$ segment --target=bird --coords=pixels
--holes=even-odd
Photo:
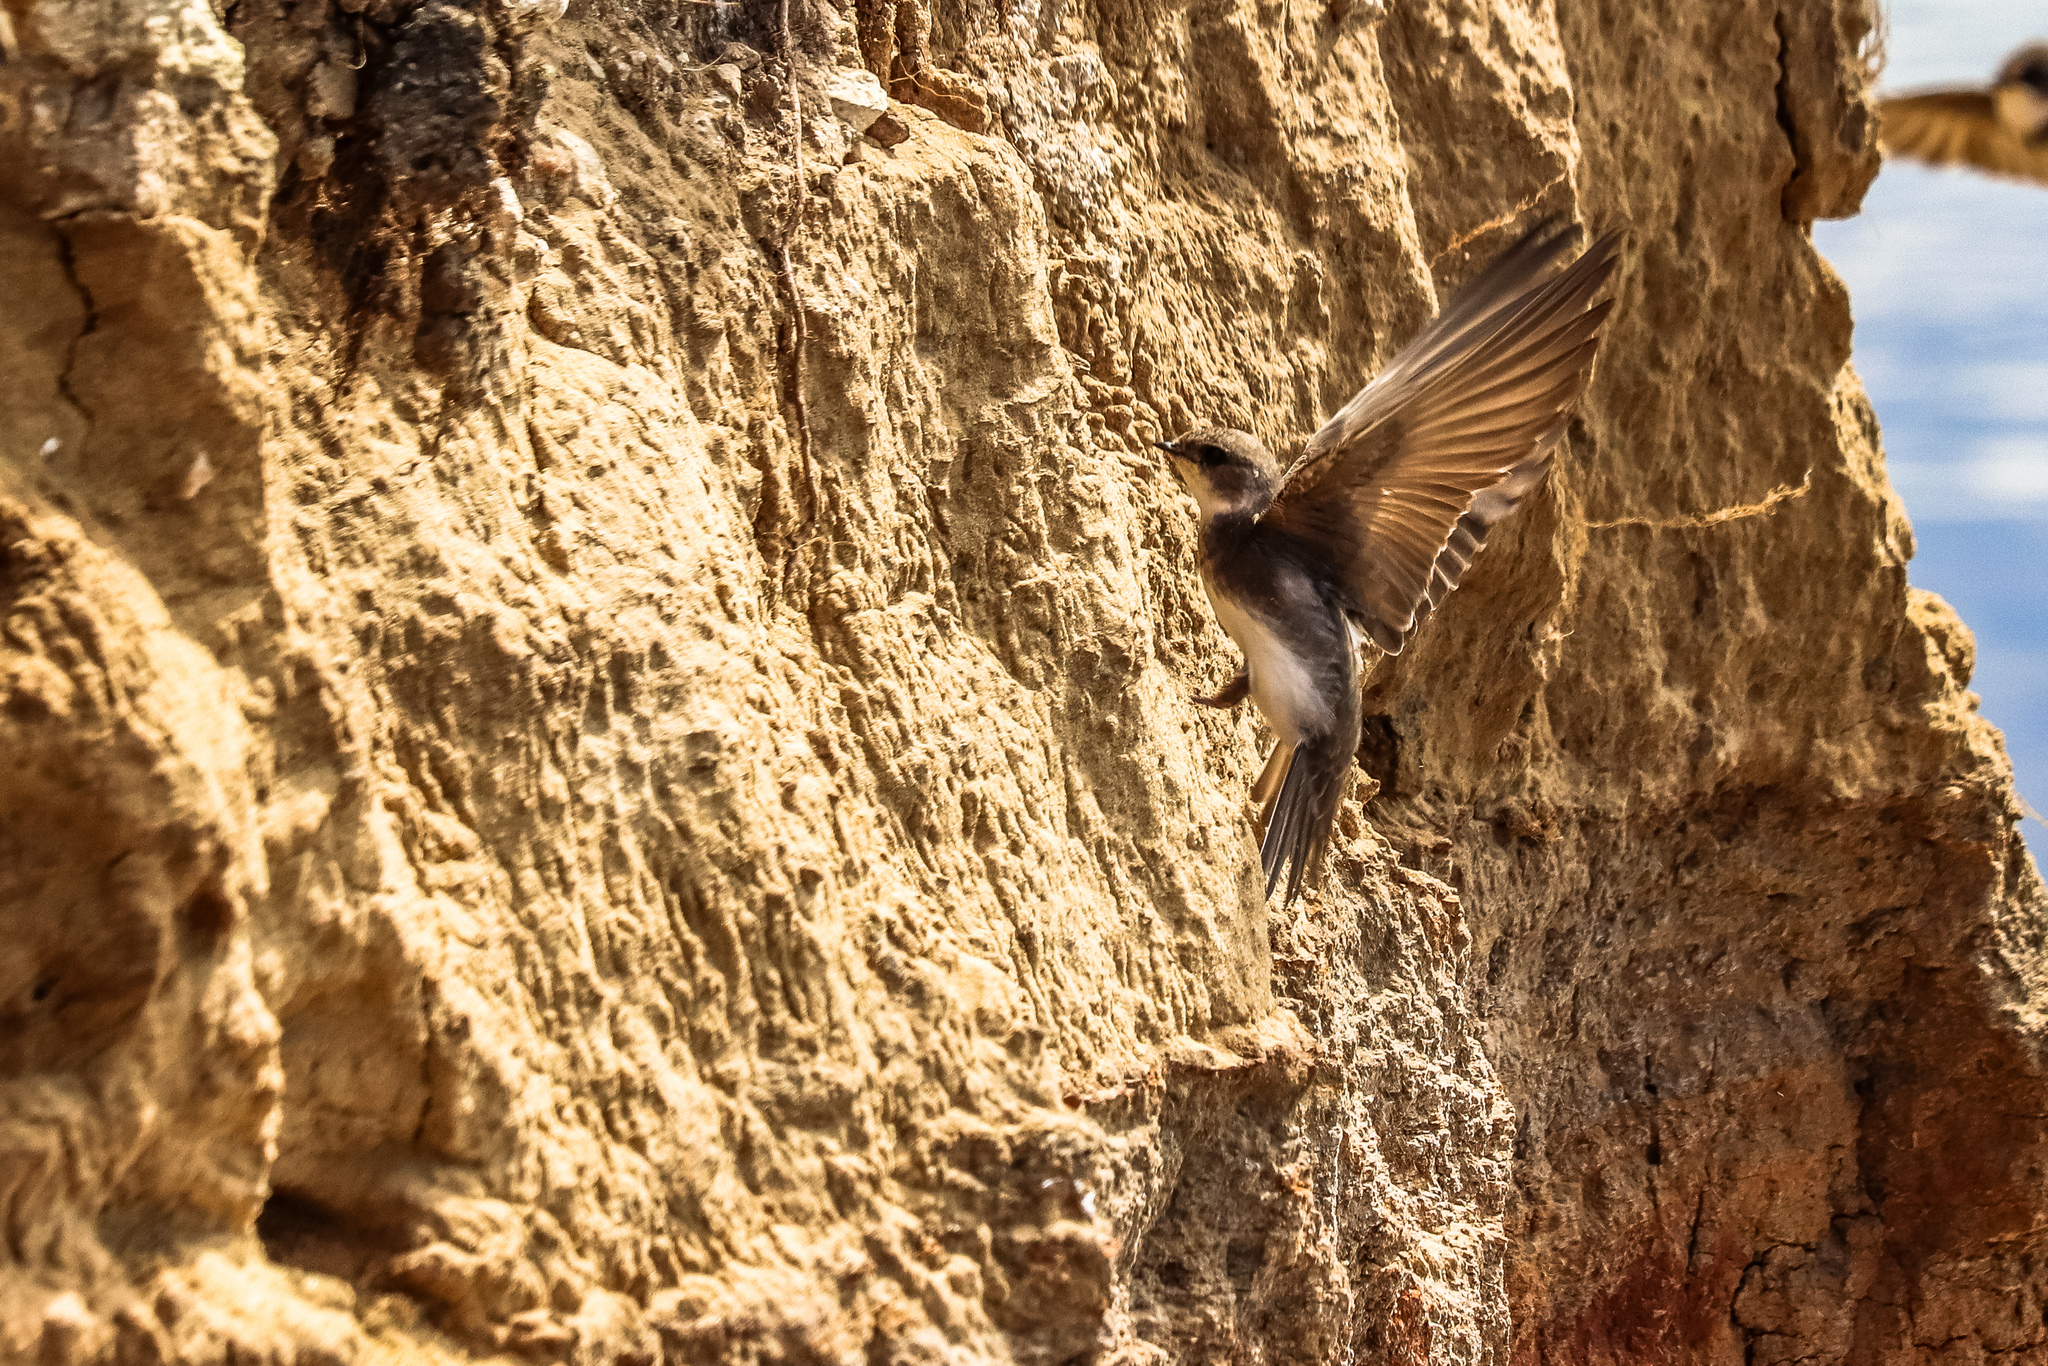
[[[2048,183],[2048,41],[2022,45],[2003,62],[1991,87],[1947,87],[1879,100],[1880,145],[1887,154],[1938,166],[1966,164],[1991,173]]]
[[[1222,709],[1252,700],[1277,737],[1251,795],[1259,804],[1260,856],[1267,900],[1286,875],[1283,909],[1319,880],[1321,863],[1361,738],[1362,706],[1357,650],[1364,641],[1398,655],[1428,615],[1458,584],[1491,530],[1543,483],[1574,404],[1585,388],[1600,329],[1615,301],[1592,302],[1620,262],[1621,233],[1609,232],[1559,272],[1549,270],[1580,238],[1548,218],[1532,228],[1461,289],[1370,382],[1313,434],[1287,468],[1256,437],[1242,430],[1208,426],[1156,445],[1198,509],[1197,559],[1201,580],[1217,620],[1243,654],[1243,666],[1216,694],[1191,700]]]

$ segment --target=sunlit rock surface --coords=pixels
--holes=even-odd
[[[595,2],[15,0],[0,40],[0,1000],[0,1358],[51,1364],[512,1360],[594,1363],[1971,1362],[2043,1352],[2042,888],[2020,843],[2000,739],[1972,710],[1968,630],[1904,579],[1911,544],[1849,356],[1850,300],[1810,247],[1806,219],[1851,212],[1874,167],[1858,6],[1398,4],[789,5]],[[1261,759],[1257,718],[1191,706],[1236,666],[1193,574],[1191,516],[1147,444],[1204,418],[1296,443],[1522,226],[1547,212],[1629,231],[1617,312],[1558,470],[1408,654],[1372,669],[1363,766],[1322,893],[1277,916],[1260,902],[1245,790]]]

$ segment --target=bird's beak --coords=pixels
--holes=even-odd
[[[1184,458],[1174,443],[1156,441],[1151,444],[1168,455],[1167,468],[1185,490],[1188,486],[1188,474],[1180,467]]]

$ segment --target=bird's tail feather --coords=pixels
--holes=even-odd
[[[1331,812],[1324,811],[1327,783],[1318,781],[1318,767],[1306,743],[1288,747],[1286,772],[1275,795],[1261,850],[1262,866],[1266,879],[1266,895],[1270,898],[1285,871],[1287,884],[1282,906],[1290,904],[1298,895],[1305,881],[1313,880],[1329,830]]]
[[[1276,743],[1250,792],[1252,799],[1260,803],[1259,829],[1262,841],[1270,826],[1275,804],[1295,748],[1284,743]]]
[[[1286,758],[1285,774],[1274,797],[1261,849],[1262,868],[1266,878],[1265,895],[1270,898],[1284,871],[1297,851],[1298,835],[1308,811],[1308,779],[1310,766],[1305,760],[1305,745],[1276,746],[1276,757],[1284,751]],[[1297,866],[1295,877],[1290,879],[1289,899],[1300,874]]]
[[[1263,814],[1261,861],[1269,899],[1285,871],[1288,882],[1282,906],[1292,903],[1304,885],[1315,881],[1349,774],[1350,753],[1344,752],[1337,765],[1320,764],[1309,744],[1278,745],[1253,792],[1272,783]]]

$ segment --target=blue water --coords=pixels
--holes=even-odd
[[[1907,506],[1919,548],[1909,577],[1950,601],[1976,633],[1979,660],[1972,686],[1982,697],[1984,714],[2004,730],[2022,793],[2037,810],[2048,810],[2048,188],[1893,162],[1874,183],[1858,219],[1815,225],[1815,243],[1850,285],[1856,322],[1854,359],[1882,423],[1891,479]],[[1985,81],[2008,50],[2029,38],[2048,36],[2048,14],[2037,6],[1974,0],[1894,4],[1883,89]]]

